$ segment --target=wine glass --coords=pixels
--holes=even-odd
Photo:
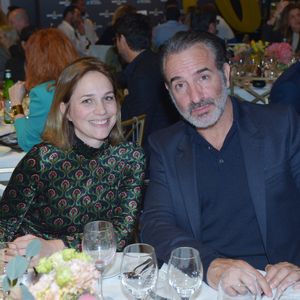
[[[107,265],[109,265],[113,259],[115,255],[116,251],[116,239],[113,226],[110,222],[104,221],[94,221],[85,225],[84,228],[82,247],[83,251],[90,255],[94,261],[96,269],[101,273],[98,280],[98,294],[97,296],[99,300],[105,299],[103,296],[102,287],[102,283],[103,273]]]
[[[121,267],[121,283],[129,292],[136,299],[144,299],[155,287],[158,275],[158,269],[155,251],[153,247],[147,244],[139,243],[129,245],[124,249],[123,253],[123,257]]]
[[[200,288],[202,281],[203,275],[203,271],[202,264],[200,258],[199,252],[195,249],[190,247],[179,247],[172,251],[168,264],[168,279],[169,283],[179,296],[183,300],[187,300]]]

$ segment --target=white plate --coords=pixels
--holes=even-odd
[[[4,155],[10,151],[13,150],[9,147],[5,146],[0,146],[0,156]]]
[[[103,277],[105,279],[110,278],[116,276],[120,274],[120,270],[122,259],[122,252],[117,252],[111,264],[107,266],[104,272]]]

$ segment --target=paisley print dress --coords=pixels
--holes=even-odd
[[[99,149],[89,147],[78,139],[72,150],[64,151],[48,143],[42,143],[33,147],[21,161],[16,168],[1,199],[0,206],[1,215],[0,222],[0,240],[13,240],[20,235],[32,234],[45,239],[62,239],[67,247],[80,248],[83,227],[86,223],[96,220],[106,220],[113,223],[117,236],[119,252],[128,244],[132,242],[133,235],[142,200],[145,164],[144,150],[128,141],[113,147],[105,142]]]

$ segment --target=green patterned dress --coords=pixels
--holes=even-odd
[[[78,139],[75,146],[69,151],[64,151],[47,143],[42,143],[32,148],[17,166],[10,180],[1,200],[0,205],[1,216],[0,221],[0,240],[13,240],[20,235],[32,234],[45,239],[62,239],[67,247],[80,248],[83,226],[90,221],[99,220],[107,220],[113,223],[117,236],[119,252],[132,241],[133,235],[141,205],[144,179],[145,161],[143,150],[128,141],[114,147],[105,143],[98,149],[89,147]]]

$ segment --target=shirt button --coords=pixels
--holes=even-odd
[[[224,160],[223,159],[219,159],[219,163],[222,164],[224,163]]]

